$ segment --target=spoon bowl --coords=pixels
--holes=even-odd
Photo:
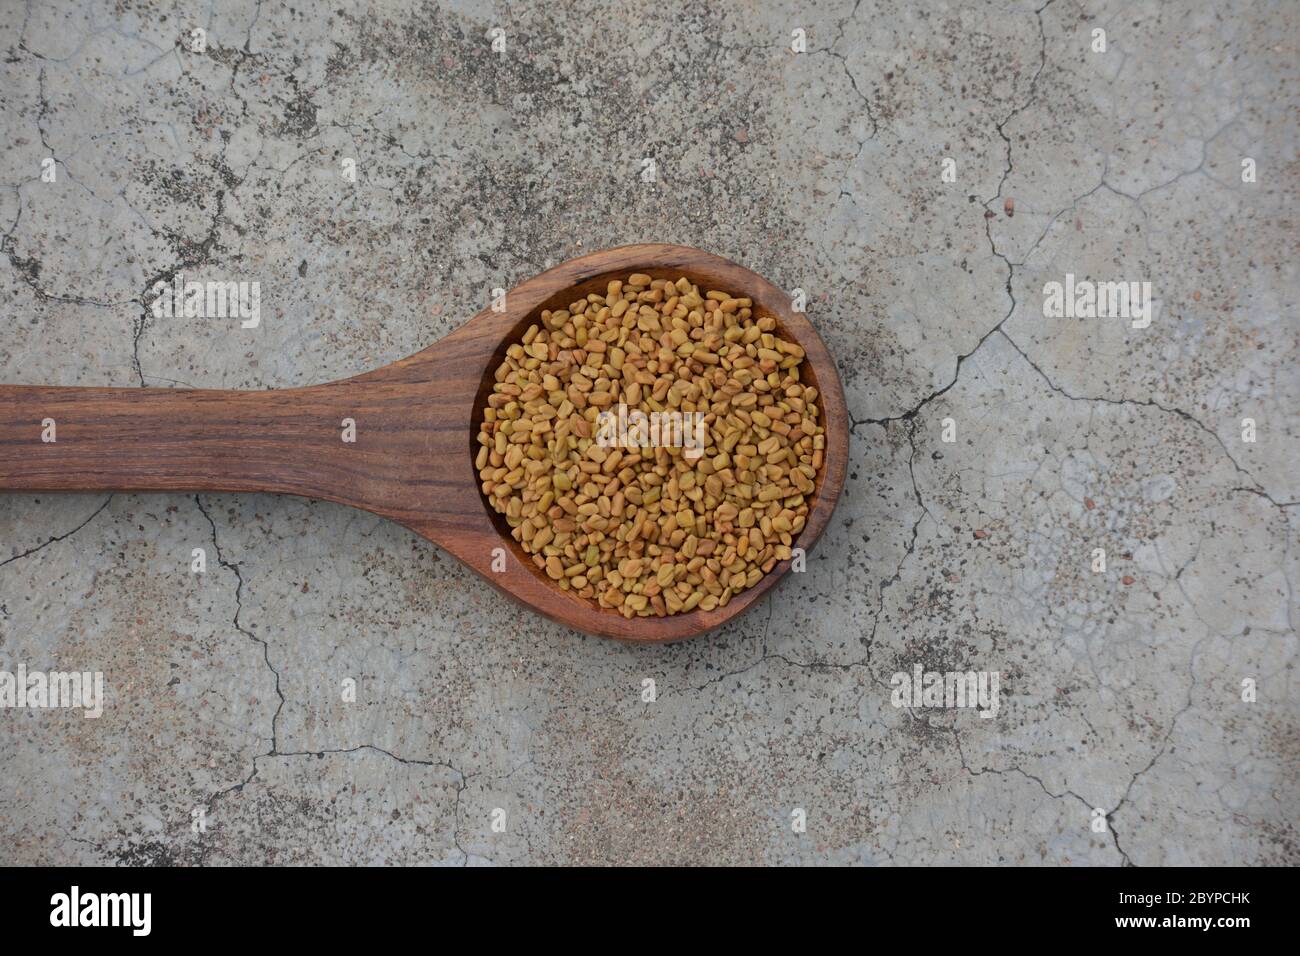
[[[753,299],[755,315],[772,315],[780,332],[806,350],[802,379],[818,388],[826,437],[825,460],[810,497],[808,519],[793,545],[808,550],[826,526],[843,487],[848,450],[848,413],[834,363],[807,318],[792,309],[788,294],[754,273],[723,258],[681,245],[639,244],[596,252],[562,263],[507,292],[503,311],[485,310],[430,347],[377,370],[323,385],[268,391],[0,386],[0,492],[265,492],[293,494],[342,503],[394,520],[448,551],[503,592],[554,621],[588,633],[630,641],[657,642],[687,638],[719,626],[749,608],[790,569],[785,560],[723,607],[664,617],[623,617],[558,588],[531,562],[482,492],[474,466],[478,425],[504,353],[545,310],[560,308],[635,272],[673,281],[682,276],[704,289],[721,288]]]

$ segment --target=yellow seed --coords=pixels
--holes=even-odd
[[[794,537],[803,530],[826,450],[817,390],[800,379],[804,349],[781,336],[771,315],[757,315],[752,299],[713,289],[704,294],[687,279],[663,280],[640,272],[558,310],[542,312],[517,341],[509,343],[484,406],[473,462],[483,491],[533,563],[559,587],[625,617],[674,614],[722,607],[790,555]],[[596,441],[600,411],[622,406],[644,418],[644,433],[628,432],[627,441]],[[665,430],[648,427],[651,416],[703,413],[706,454],[682,447],[686,426],[665,418]]]

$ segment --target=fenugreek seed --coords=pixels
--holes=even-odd
[[[506,353],[484,407],[474,463],[484,492],[536,566],[561,588],[628,617],[675,614],[722,607],[791,554],[794,538],[804,527],[825,447],[816,390],[800,382],[801,347],[780,337],[772,316],[754,316],[752,300],[713,289],[704,294],[686,278],[670,281],[637,274],[540,317]],[[692,455],[649,439],[613,447],[594,440],[602,411],[621,403],[641,413],[698,412],[706,414],[708,454]]]

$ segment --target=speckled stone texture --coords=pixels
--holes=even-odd
[[[679,645],[634,648],[578,635],[520,610],[436,548],[373,516],[324,503],[267,496],[0,496],[0,669],[103,671],[108,702],[99,720],[68,710],[0,710],[0,863],[436,863],[1297,864],[1297,507],[1297,130],[1300,12],[1293,3],[1098,2],[722,4],[488,3],[0,3],[0,383],[275,388],[322,382],[382,365],[431,344],[519,280],[583,252],[639,240],[695,244],[808,294],[808,313],[838,361],[854,422],[846,493],[807,569],[725,630]],[[260,282],[262,321],[154,318],[145,293],[174,277]],[[1000,673],[998,715],[892,704],[891,676],[923,669]],[[1044,317],[1044,284],[1079,279],[1151,283],[1152,319]],[[206,550],[206,573],[190,573],[193,548]]]

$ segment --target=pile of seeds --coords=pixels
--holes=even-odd
[[[702,292],[683,277],[674,282],[636,273],[559,311],[542,311],[541,321],[508,349],[483,413],[476,464],[485,496],[510,525],[513,537],[557,586],[630,618],[720,608],[790,555],[793,539],[803,528],[826,443],[815,388],[800,382],[803,348],[776,335],[772,316],[755,317],[751,300],[716,291]],[[607,446],[597,441],[602,411],[617,415],[620,403],[644,413],[704,413],[704,454],[682,447]]]

